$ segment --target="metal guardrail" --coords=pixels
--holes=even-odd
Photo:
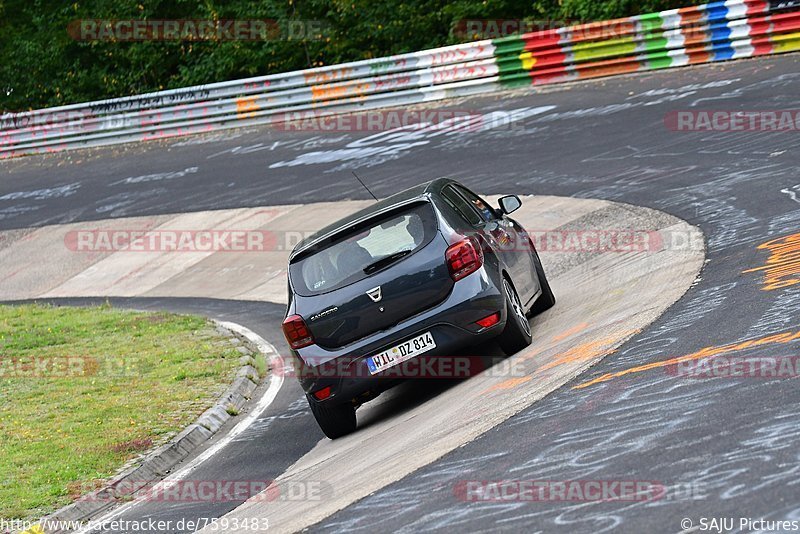
[[[256,125],[280,123],[301,116],[320,116],[420,103],[523,86],[558,83],[642,71],[796,51],[800,50],[800,0],[730,0],[663,12],[520,35],[331,66],[120,98],[51,108],[0,116],[0,158],[163,138]]]

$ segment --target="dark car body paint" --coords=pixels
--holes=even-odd
[[[453,357],[465,348],[493,338],[503,331],[507,317],[502,282],[504,276],[510,278],[527,309],[541,292],[533,266],[532,247],[512,251],[499,245],[503,235],[512,233],[517,240],[525,239],[521,225],[496,210],[497,219],[473,225],[441,197],[443,189],[460,185],[452,180],[440,179],[413,188],[379,202],[319,231],[299,244],[290,256],[290,263],[310,254],[333,237],[380,215],[422,201],[430,202],[438,220],[438,235],[424,247],[386,268],[362,280],[330,292],[307,297],[292,293],[291,279],[287,316],[297,314],[304,317],[315,338],[315,344],[291,352],[301,385],[311,402],[361,404],[396,384],[390,371],[370,376],[364,359],[430,330],[437,348],[417,358]],[[462,240],[465,235],[475,235],[481,241],[485,261],[479,270],[456,282],[450,278],[445,259],[446,248]],[[500,311],[500,321],[492,327],[482,328],[475,321]],[[332,393],[325,401],[318,401],[310,394],[330,385]],[[383,296],[381,302],[373,302],[366,292],[381,285]]]

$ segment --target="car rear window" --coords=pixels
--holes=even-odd
[[[325,293],[352,284],[401,261],[429,243],[437,231],[436,218],[430,203],[424,202],[403,208],[359,224],[343,231],[320,245],[310,254],[305,254],[297,261],[290,265],[290,277],[295,291],[304,296]]]

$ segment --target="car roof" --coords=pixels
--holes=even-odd
[[[458,183],[451,179],[442,178],[420,184],[379,201],[340,220],[323,228],[300,242],[291,253],[289,260],[291,261],[316,244],[351,226],[381,213],[389,211],[399,206],[422,200],[427,201],[431,195],[438,195],[445,186],[451,183]]]

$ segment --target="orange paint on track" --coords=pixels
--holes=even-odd
[[[743,271],[743,273],[751,273],[761,271],[765,271],[764,291],[770,291],[800,284],[800,232],[764,243],[757,248],[761,250],[768,250],[771,254],[767,260],[766,265]]]
[[[607,337],[587,342],[576,346],[564,352],[559,354],[549,362],[537,369],[537,373],[541,373],[559,365],[576,362],[587,361],[603,357],[613,353],[622,340],[633,335],[639,331],[636,330],[626,330]]]
[[[770,344],[785,344],[793,341],[800,340],[800,331],[795,332],[788,332],[772,335],[762,338],[747,340],[742,342],[714,347],[706,347],[697,352],[667,360],[655,362],[631,368],[618,372],[606,374],[573,387],[573,389],[582,389],[600,383],[606,382],[619,377],[665,367],[674,366],[683,362],[702,359]]]
[[[528,382],[533,378],[530,376],[526,376],[524,377],[512,378],[496,384],[486,389],[481,392],[483,394],[501,390],[505,390],[512,389],[518,386]]]
[[[586,329],[591,324],[587,323],[581,323],[571,328],[566,330],[560,334],[553,337],[552,340],[554,342],[558,342],[563,340]]]

